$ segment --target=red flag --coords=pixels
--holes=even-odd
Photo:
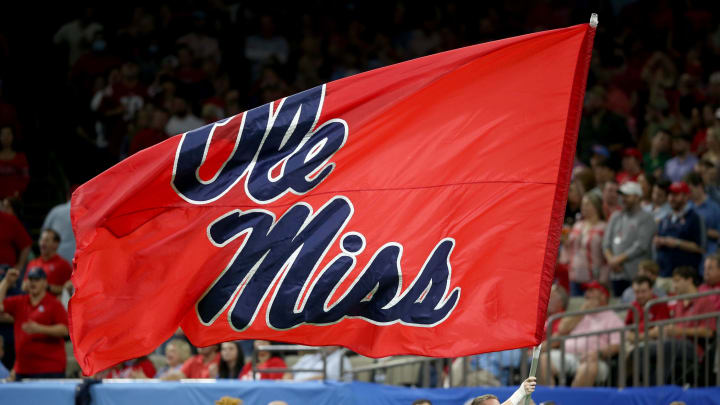
[[[341,79],[178,136],[128,158],[80,187],[72,197],[72,218],[77,241],[76,267],[72,278],[76,291],[70,302],[70,331],[77,359],[86,375],[152,351],[180,326],[198,347],[227,340],[260,338],[313,345],[342,345],[372,357],[403,354],[449,357],[530,346],[541,341],[572,163],[594,30],[584,24],[444,52]]]

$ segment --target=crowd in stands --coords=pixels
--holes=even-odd
[[[321,83],[428,54],[513,35],[585,22],[591,11],[571,1],[539,1],[530,8],[517,0],[488,5],[449,2],[422,8],[411,2],[339,2],[331,6],[288,5],[281,10],[223,0],[135,6],[68,7],[66,21],[57,20],[43,46],[55,56],[49,63],[62,78],[54,108],[64,115],[49,127],[14,84],[13,55],[21,45],[0,28],[0,274],[0,357],[0,377],[59,376],[66,371],[67,301],[73,289],[69,280],[75,243],[70,221],[70,195],[74,187],[111,165],[169,137]],[[548,315],[563,313],[574,299],[583,310],[598,310],[611,303],[626,303],[636,307],[640,320],[631,312],[598,311],[564,318],[550,327],[551,334],[562,336],[637,324],[644,331],[643,307],[652,298],[720,289],[720,174],[720,3],[657,1],[602,2],[598,29],[585,99],[557,269],[557,281],[551,293]],[[179,334],[151,355],[121,364],[102,375],[111,378],[230,378],[245,379],[318,378],[318,373],[251,372],[249,359],[254,355],[259,368],[282,369],[288,366],[276,353],[256,349],[271,342],[229,342],[206,348],[194,348]],[[552,364],[552,375],[541,376],[541,383],[554,384],[561,368],[571,374],[568,384],[579,385],[605,384],[619,349],[616,333],[591,341],[567,340],[563,360],[555,347],[547,348],[542,358]],[[469,363],[476,380],[493,386],[519,383],[510,370],[528,357],[523,349],[496,356],[480,355]],[[674,323],[663,332],[686,347],[687,354],[709,362],[717,347],[695,347],[688,337],[711,337],[718,333],[710,320]],[[720,311],[720,295],[653,306],[652,321]],[[303,369],[315,368],[327,356],[329,378],[343,379],[339,369],[350,370],[344,350],[332,348],[329,352],[304,355],[294,364]],[[57,160],[48,152],[46,144],[57,148]],[[453,362],[446,373],[455,373],[459,367]],[[659,334],[657,327],[648,330],[652,338]],[[46,143],[50,132],[58,138]]]

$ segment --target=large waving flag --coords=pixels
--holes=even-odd
[[[172,138],[123,161],[80,187],[72,197],[72,218],[78,244],[72,280],[76,289],[70,303],[70,331],[77,359],[87,375],[125,360],[150,353],[180,326],[195,345],[202,346],[228,340],[260,338],[313,345],[342,345],[372,358],[400,354],[451,357],[534,345],[541,341],[574,152],[594,32],[588,23],[449,51],[378,69],[319,86]]]

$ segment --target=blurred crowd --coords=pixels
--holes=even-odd
[[[573,1],[545,0],[529,5],[513,0],[494,5],[447,2],[426,8],[407,1],[290,4],[281,9],[246,2],[216,1],[140,4],[110,2],[101,6],[74,5],[47,16],[37,48],[47,50],[48,77],[56,79],[43,104],[25,88],[43,79],[23,72],[24,38],[0,29],[0,275],[4,309],[0,316],[4,355],[0,378],[12,371],[21,378],[32,374],[65,375],[66,303],[73,287],[69,280],[75,244],[70,221],[69,199],[74,187],[122,159],[177,134],[322,83],[424,55],[510,36],[586,22],[592,10],[600,14],[567,206],[550,314],[564,310],[573,296],[582,301],[581,308],[594,309],[615,301],[642,306],[651,298],[720,288],[717,252],[720,224],[720,3],[711,1],[604,1],[579,4]],[[228,342],[217,347],[193,348],[180,336],[160,347],[154,362],[142,357],[108,371],[108,376],[180,378],[193,377],[248,378],[247,360],[254,356],[269,369],[285,369],[284,359],[253,347],[252,342]],[[613,342],[598,346],[594,356],[578,356],[572,365],[577,385],[592,385],[603,376],[602,359],[614,354]],[[553,325],[561,334],[639,322],[643,319],[613,317],[599,312]],[[506,360],[474,357],[471,368],[490,374],[476,377],[503,384],[517,384],[503,369],[503,364],[520,362],[526,354],[509,352]],[[660,310],[658,318],[699,311],[693,304]],[[719,301],[711,297],[699,304],[703,311],[720,310]],[[698,323],[686,328],[706,327],[701,336],[716,334],[713,325]],[[261,373],[253,378],[285,378],[283,371]],[[302,367],[318,363],[316,358],[298,359]],[[456,366],[447,363],[446,376]]]

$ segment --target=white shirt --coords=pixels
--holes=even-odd
[[[340,362],[342,360],[343,380],[350,380],[351,372],[352,368],[349,360],[345,355],[346,349],[339,349],[326,356],[326,380],[332,380],[336,381],[340,380]],[[310,372],[306,371],[293,373],[293,379],[299,381],[313,378],[322,377],[323,362],[322,353],[315,353],[303,355],[292,368],[293,370],[302,369],[315,369],[319,372]]]

